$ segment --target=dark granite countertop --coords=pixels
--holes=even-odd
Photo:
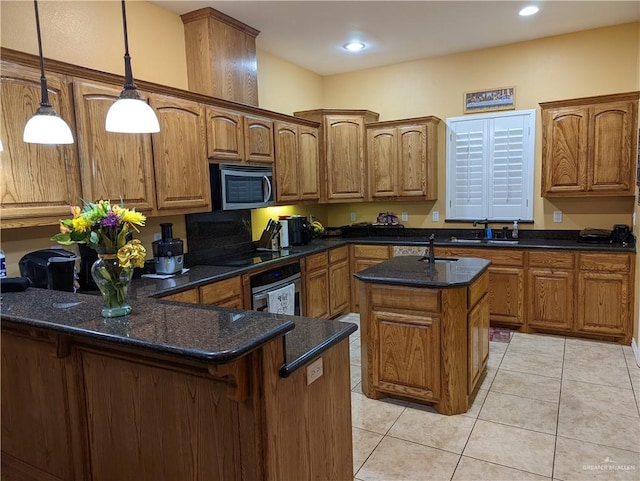
[[[131,303],[133,310],[129,316],[108,319],[101,316],[102,298],[98,296],[32,288],[22,292],[2,294],[2,321],[22,324],[86,339],[136,348],[145,351],[170,354],[199,361],[217,363],[227,363],[243,356],[267,342],[286,335],[282,374],[287,375],[316,357],[329,347],[347,337],[358,328],[355,324],[336,321],[323,321],[301,317],[272,314],[210,306],[170,302],[147,298],[134,299]]]
[[[391,258],[381,263],[358,272],[353,275],[364,282],[424,287],[429,288],[444,288],[466,286],[470,284],[488,268],[490,261],[478,258],[437,258],[433,265],[428,262],[421,256],[401,256]]]

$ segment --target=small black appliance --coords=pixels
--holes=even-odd
[[[616,244],[630,243],[633,238],[630,227],[628,225],[620,224],[616,224],[613,228],[612,238],[611,243]]]
[[[60,249],[44,249],[29,253],[22,257],[19,262],[19,268],[22,276],[29,279],[31,286],[36,287],[63,291],[74,292],[75,288],[75,263],[78,257],[75,253]]]
[[[312,229],[306,217],[302,216],[292,216],[287,219],[287,221],[289,232],[288,240],[290,245],[306,245],[311,241],[312,235]]]

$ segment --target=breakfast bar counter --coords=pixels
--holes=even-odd
[[[173,479],[277,480],[282,479],[352,479],[350,387],[348,335],[357,329],[354,324],[140,298],[131,303],[134,312],[118,319],[101,317],[102,297],[31,288],[21,293],[2,293],[2,470],[18,478],[67,480],[120,479],[152,480]]]

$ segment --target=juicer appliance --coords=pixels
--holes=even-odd
[[[156,274],[171,274],[180,273],[183,268],[184,259],[183,246],[183,241],[178,238],[173,238],[172,231],[172,223],[161,223],[161,240],[157,240],[152,243],[155,269]]]

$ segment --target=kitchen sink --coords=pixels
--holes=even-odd
[[[519,243],[519,241],[518,240],[506,239],[490,239],[486,241],[486,243],[491,244],[501,244],[514,245]]]
[[[467,239],[459,238],[455,238],[450,240],[452,242],[461,243],[472,244],[478,244],[483,242],[482,239]]]
[[[452,242],[464,244],[492,244],[513,245],[518,244],[519,241],[515,239],[472,239],[458,238],[454,238],[449,240]]]
[[[433,259],[437,262],[453,262],[458,261],[458,258],[444,257],[436,257]],[[429,256],[425,256],[421,258],[418,260],[421,261],[427,262],[429,261]]]

